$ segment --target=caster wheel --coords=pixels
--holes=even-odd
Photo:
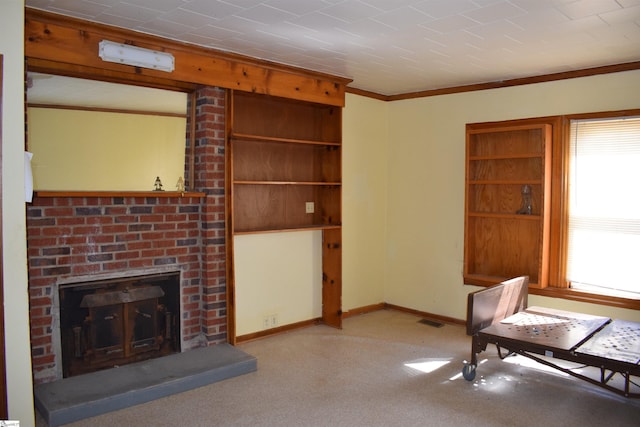
[[[475,379],[476,373],[476,366],[469,364],[465,364],[462,370],[462,374],[464,379],[468,381],[472,381]]]

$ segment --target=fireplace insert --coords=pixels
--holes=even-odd
[[[60,305],[60,329],[63,369],[63,378],[162,356],[180,351],[180,272],[172,272],[153,275],[119,278],[62,285],[59,289]]]

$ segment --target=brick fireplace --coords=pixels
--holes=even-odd
[[[27,236],[32,356],[34,380],[37,385],[63,378],[63,340],[61,334],[61,291],[77,285],[86,287],[101,282],[128,281],[168,274],[175,276],[179,301],[176,349],[182,351],[227,341],[225,225],[225,90],[205,86],[197,90],[195,118],[189,116],[188,121],[195,120],[194,188],[188,188],[185,194],[163,192],[138,194],[60,193],[49,192],[35,195],[33,203],[27,205]],[[164,298],[157,289],[140,291],[136,288],[137,293],[152,298],[152,303],[132,309],[147,315],[158,315],[150,306],[161,306],[155,298]],[[160,327],[161,331],[146,332],[148,336],[135,344],[141,346],[151,343],[151,335],[159,336],[168,332]],[[120,298],[124,288],[101,290],[110,294],[101,298]],[[92,297],[85,301],[97,312],[106,305]],[[126,296],[123,308],[128,310],[131,296]],[[186,167],[185,182],[189,182],[189,171]],[[187,133],[187,154],[191,150]]]

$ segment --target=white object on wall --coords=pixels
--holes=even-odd
[[[25,150],[24,155],[25,185],[24,183],[25,191],[25,201],[31,204],[33,195],[33,177],[31,165],[31,160],[34,154]]]

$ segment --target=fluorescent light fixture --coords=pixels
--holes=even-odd
[[[124,44],[112,42],[107,40],[102,40],[99,44],[99,56],[104,61],[130,65],[140,67],[170,72],[174,71],[175,65],[175,61],[173,55],[169,53],[152,50]]]

